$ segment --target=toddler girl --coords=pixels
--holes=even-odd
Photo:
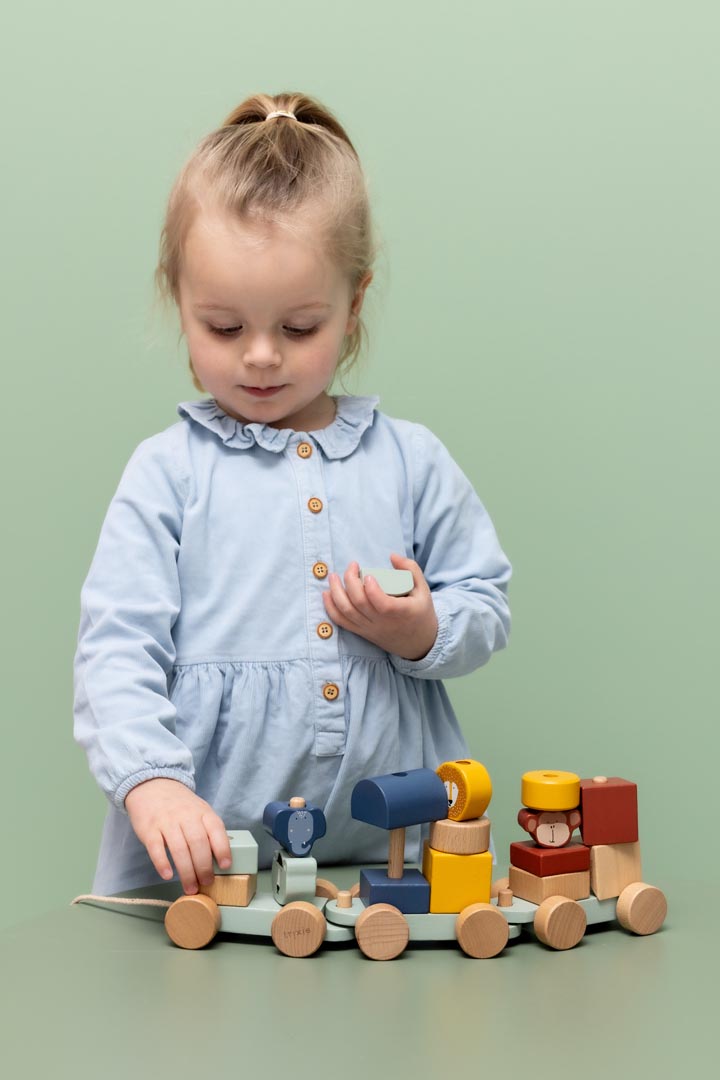
[[[510,622],[506,593],[511,571],[487,512],[443,444],[423,425],[388,417],[377,408],[378,397],[329,394],[332,379],[356,358],[361,344],[360,314],[375,252],[365,179],[353,145],[337,119],[316,100],[300,93],[251,96],[199,145],[174,183],[163,228],[157,282],[178,307],[195,387],[210,396],[178,405],[179,421],[141,442],[130,458],[108,509],[82,593],[75,666],[75,736],[86,752],[92,773],[109,801],[92,892],[105,894],[171,879],[174,869],[187,894],[213,881],[212,857],[223,869],[230,865],[227,829],[251,828],[260,846],[260,867],[269,866],[275,843],[260,824],[265,803],[299,794],[325,810],[328,832],[313,852],[322,863],[382,861],[387,858],[387,836],[350,817],[350,793],[360,778],[440,763],[469,753],[441,679],[470,673],[506,644]],[[413,586],[408,596],[390,596],[359,568],[387,566],[411,571]],[[420,859],[420,829],[408,830],[406,858]]]

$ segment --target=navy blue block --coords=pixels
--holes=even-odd
[[[432,769],[420,768],[361,780],[355,785],[351,798],[351,814],[354,819],[388,830],[448,818],[448,798],[444,783]]]
[[[392,904],[405,914],[416,914],[429,913],[430,901],[430,884],[418,869],[405,870],[402,879],[389,879],[386,871],[379,869],[367,869],[360,872],[360,888],[359,897],[366,906],[378,903]]]
[[[263,815],[263,826],[283,847],[290,854],[301,857],[309,856],[314,842],[326,834],[326,821],[323,810],[308,803],[304,808],[291,808],[287,802],[275,801],[266,804]]]

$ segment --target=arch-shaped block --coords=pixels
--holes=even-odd
[[[448,801],[444,783],[432,769],[420,768],[361,780],[356,784],[351,797],[351,814],[354,819],[388,830],[420,824],[446,818],[448,813]]]

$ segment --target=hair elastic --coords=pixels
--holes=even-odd
[[[277,116],[285,116],[297,119],[297,118],[293,112],[291,112],[280,110],[275,111],[271,112],[264,118],[267,120]]]

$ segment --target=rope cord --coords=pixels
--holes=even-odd
[[[167,901],[156,899],[132,898],[122,898],[111,896],[105,896],[90,894],[84,894],[76,897],[71,901],[71,905],[83,902],[92,901],[100,901],[106,903],[125,905],[142,905],[160,907],[170,907],[173,901]]]

